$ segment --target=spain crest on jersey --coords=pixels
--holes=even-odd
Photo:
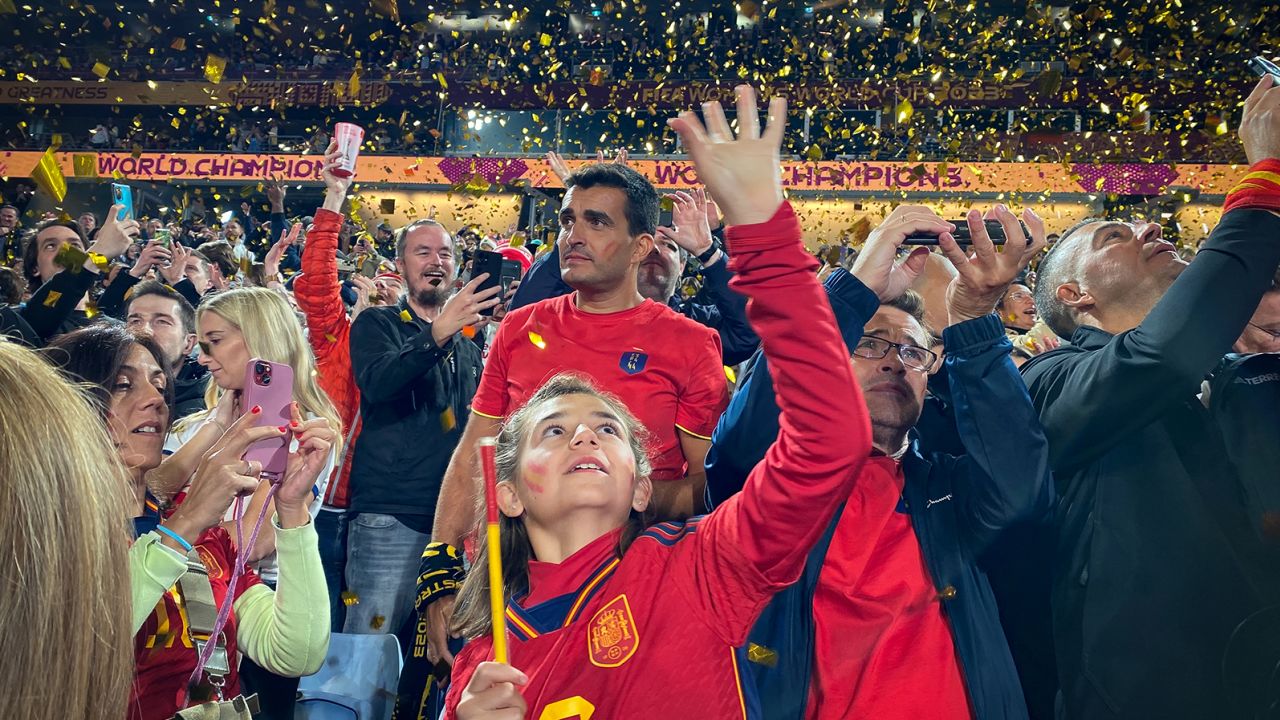
[[[630,351],[622,354],[619,365],[624,372],[630,375],[636,374],[644,370],[647,363],[647,353],[635,351]]]
[[[226,571],[218,560],[207,548],[199,544],[196,548],[200,559],[205,566],[209,577],[212,579],[219,579],[225,577]]]
[[[620,667],[633,655],[638,647],[639,638],[626,595],[622,594],[613,599],[597,612],[588,625],[587,638],[591,663],[599,667],[606,668]]]

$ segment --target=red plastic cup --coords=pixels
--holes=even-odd
[[[349,177],[354,174],[356,163],[365,132],[363,128],[351,123],[340,122],[335,125],[334,135],[338,151],[343,155],[337,167],[332,171],[335,176],[342,177]]]

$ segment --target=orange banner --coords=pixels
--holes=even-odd
[[[1160,165],[1151,164],[951,163],[918,163],[883,161],[783,162],[783,186],[799,192],[849,192],[903,195],[926,193],[957,195],[982,193],[1063,194],[1109,193],[1155,195],[1171,187],[1186,188],[1213,195],[1223,195],[1248,172],[1245,166],[1198,164]],[[291,182],[318,182],[323,160],[317,155],[162,153],[61,153],[55,155],[69,181],[97,177],[144,181],[254,182],[277,178]],[[560,182],[541,158],[364,156],[358,159],[356,178],[362,184],[451,187],[477,194],[519,186],[560,187]],[[634,160],[628,164],[663,189],[689,188],[699,184],[692,162],[671,160]],[[0,176],[30,177],[43,152],[12,151],[0,155]],[[570,161],[571,167],[586,163]]]

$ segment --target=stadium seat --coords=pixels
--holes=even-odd
[[[331,638],[329,652],[321,669],[314,675],[301,679],[295,720],[389,720],[395,704],[396,688],[402,663],[399,644],[395,635],[350,634],[334,633]]]

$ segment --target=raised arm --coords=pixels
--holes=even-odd
[[[687,551],[698,591],[692,599],[706,617],[715,617],[726,642],[740,644],[767,598],[799,576],[809,547],[815,543],[848,491],[871,448],[870,422],[824,291],[815,277],[816,261],[803,248],[798,220],[781,193],[779,153],[785,121],[785,101],[776,97],[770,104],[768,130],[760,137],[754,91],[740,86],[737,101],[742,135],[735,140],[718,102],[704,106],[708,129],[690,112],[671,122],[695,161],[699,176],[720,201],[726,217],[734,289],[748,298],[748,316],[771,363],[770,370],[780,411],[779,435],[737,494],[700,523]]]
[[[334,176],[331,169],[340,156],[336,151],[336,145],[331,143],[322,174],[326,187],[325,197],[322,206],[315,213],[313,227],[307,235],[308,248],[302,259],[302,274],[294,282],[294,293],[298,304],[306,319],[309,341],[317,358],[327,356],[346,340],[346,332],[351,324],[341,297],[341,288],[337,268],[338,235],[343,221],[341,211],[351,179]]]
[[[714,508],[741,490],[751,469],[761,461],[778,432],[778,408],[767,359],[762,351],[757,351],[749,367],[739,378],[739,383],[728,408],[718,422],[707,458],[706,467],[709,506]],[[823,284],[847,352],[851,352],[861,338],[865,324],[874,314],[879,305],[876,295],[845,269],[837,268]]]
[[[1280,261],[1280,184],[1273,181],[1280,170],[1280,90],[1265,76],[1246,100],[1239,133],[1252,168],[1245,181],[1228,193],[1225,215],[1194,259],[1136,329],[1115,335],[1105,347],[1085,354],[1064,350],[1038,357],[1025,366],[1024,378],[1039,409],[1044,427],[1053,439],[1052,458],[1054,467],[1083,464],[1126,439],[1130,430],[1144,426],[1196,391],[1200,382],[1229,349],[1256,308]]]

